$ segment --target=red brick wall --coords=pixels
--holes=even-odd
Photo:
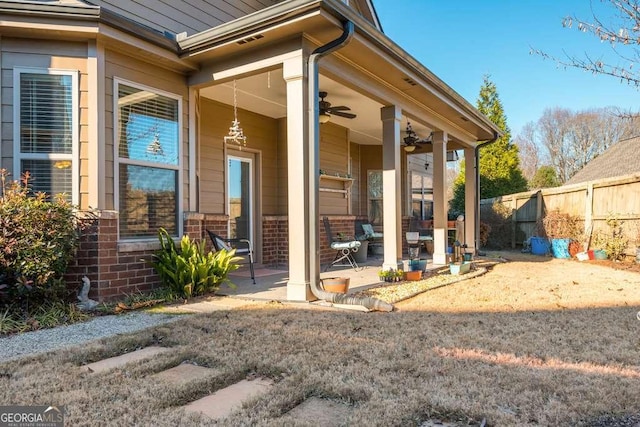
[[[288,261],[288,220],[286,216],[265,216],[262,221],[263,245],[262,250],[263,264],[270,266],[286,266]]]
[[[152,244],[153,248],[149,248],[149,244],[145,242],[145,248],[140,250],[129,250],[125,251],[119,248],[117,238],[117,227],[118,217],[116,212],[110,211],[98,212],[94,217],[88,217],[82,220],[83,224],[79,245],[74,261],[70,266],[65,277],[70,288],[76,291],[80,290],[82,286],[81,278],[85,275],[91,280],[91,289],[89,297],[102,302],[115,299],[129,294],[151,290],[160,286],[159,279],[148,262],[157,248]]]
[[[71,289],[78,291],[82,286],[81,278],[85,275],[91,280],[90,298],[100,301],[107,301],[117,299],[129,294],[149,291],[160,286],[159,278],[149,263],[152,255],[160,246],[154,242],[117,242],[118,213],[111,211],[104,211],[92,216],[87,216],[83,221],[83,228],[76,256],[65,277]],[[284,216],[264,216],[262,224],[263,230],[263,244],[262,251],[264,264],[281,267],[288,265],[288,219]],[[193,239],[205,239],[208,249],[212,244],[206,234],[207,229],[227,238],[227,216],[192,213],[186,213],[184,221],[184,233]],[[329,216],[333,236],[341,232],[348,236],[353,236],[356,216]],[[321,263],[325,264],[334,259],[335,251],[330,248],[321,217],[319,221]],[[408,220],[403,222],[403,229],[408,228]]]

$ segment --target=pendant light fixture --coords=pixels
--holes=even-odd
[[[224,143],[233,143],[238,145],[241,150],[243,146],[246,147],[246,136],[244,136],[243,131],[238,120],[237,115],[237,96],[236,79],[233,82],[234,106],[234,119],[232,122],[232,126],[229,128],[229,132],[227,136],[224,136]]]

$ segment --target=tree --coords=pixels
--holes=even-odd
[[[528,152],[532,149],[537,149],[536,161],[553,167],[560,185],[568,180],[594,158],[605,151],[618,141],[638,134],[640,126],[640,118],[624,117],[620,116],[617,109],[609,107],[575,112],[568,109],[558,108],[546,109],[538,121],[528,123],[516,139],[520,147],[526,147],[528,156],[534,156]],[[521,156],[521,161],[526,164],[526,160]],[[522,150],[521,155],[526,151]]]
[[[487,116],[502,132],[502,136],[492,143],[481,149],[479,153],[480,197],[484,199],[527,190],[527,183],[521,171],[517,145],[511,143],[511,135],[507,120],[495,83],[490,81],[489,76],[485,76],[482,84],[477,102],[477,107],[479,111]],[[453,211],[464,212],[464,194],[465,180],[464,165],[462,165],[460,173],[454,182],[454,197],[450,206]]]
[[[559,186],[560,182],[553,167],[548,165],[544,165],[539,168],[536,172],[534,176],[529,183],[529,189],[537,189],[555,187]]]
[[[539,148],[535,141],[535,133],[536,129],[533,122],[528,122],[522,129],[520,134],[515,138],[514,143],[518,146],[521,169],[525,178],[530,182],[534,177],[540,166],[541,159],[540,158]]]
[[[562,26],[569,28],[576,28],[580,31],[594,36],[601,42],[609,43],[614,54],[622,65],[614,64],[607,60],[595,59],[585,52],[583,57],[567,54],[565,59],[558,58],[537,49],[532,49],[531,53],[537,54],[546,59],[551,59],[559,65],[578,68],[597,74],[612,76],[640,88],[640,72],[636,66],[640,59],[640,52],[637,48],[640,44],[640,6],[637,0],[602,0],[602,3],[607,3],[612,9],[611,14],[605,20],[594,13],[589,21],[575,16],[568,16],[563,19]]]

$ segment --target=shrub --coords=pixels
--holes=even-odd
[[[511,215],[511,209],[503,204],[494,202],[491,206],[481,206],[480,244],[484,247],[489,247],[499,249],[510,247],[511,243],[512,226]],[[486,237],[485,243],[483,243],[483,226],[485,230],[484,234]]]
[[[228,273],[237,269],[241,258],[235,256],[235,250],[228,251],[223,250],[205,253],[205,242],[203,241],[199,244],[190,240],[189,236],[183,236],[178,251],[171,237],[164,228],[160,228],[159,235],[161,249],[154,254],[152,264],[155,270],[159,274],[163,284],[181,297],[186,298],[218,290],[221,284],[228,281]],[[232,283],[227,284],[232,287]]]
[[[600,231],[595,234],[594,241],[594,246],[605,250],[609,259],[616,260],[622,259],[628,244],[628,239],[625,235],[622,227],[623,223],[615,214],[610,214],[606,219],[606,223],[609,229],[608,231]]]
[[[545,214],[545,216],[536,224],[538,235],[549,239],[564,238],[575,240],[582,240],[584,225],[583,221],[579,218],[566,213],[561,213],[558,209]]]
[[[491,231],[491,227],[490,225],[486,223],[481,221],[480,224],[479,236],[480,240],[480,246],[483,247],[487,246],[487,245]]]
[[[62,278],[74,253],[78,239],[74,207],[62,197],[55,197],[49,201],[44,193],[31,194],[29,186],[30,176],[28,172],[23,175],[22,182],[6,182],[7,172],[3,168],[0,172],[0,181],[2,193],[0,199],[0,291],[6,304],[22,300],[26,301],[38,298],[45,300],[59,299],[65,296],[66,287]]]

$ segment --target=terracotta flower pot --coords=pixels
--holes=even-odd
[[[410,281],[416,281],[421,279],[422,277],[422,272],[421,270],[418,270],[414,271],[406,271],[405,274],[405,280]]]
[[[321,279],[322,288],[327,292],[340,293],[345,293],[349,290],[350,278],[340,277],[335,278],[329,278]]]

